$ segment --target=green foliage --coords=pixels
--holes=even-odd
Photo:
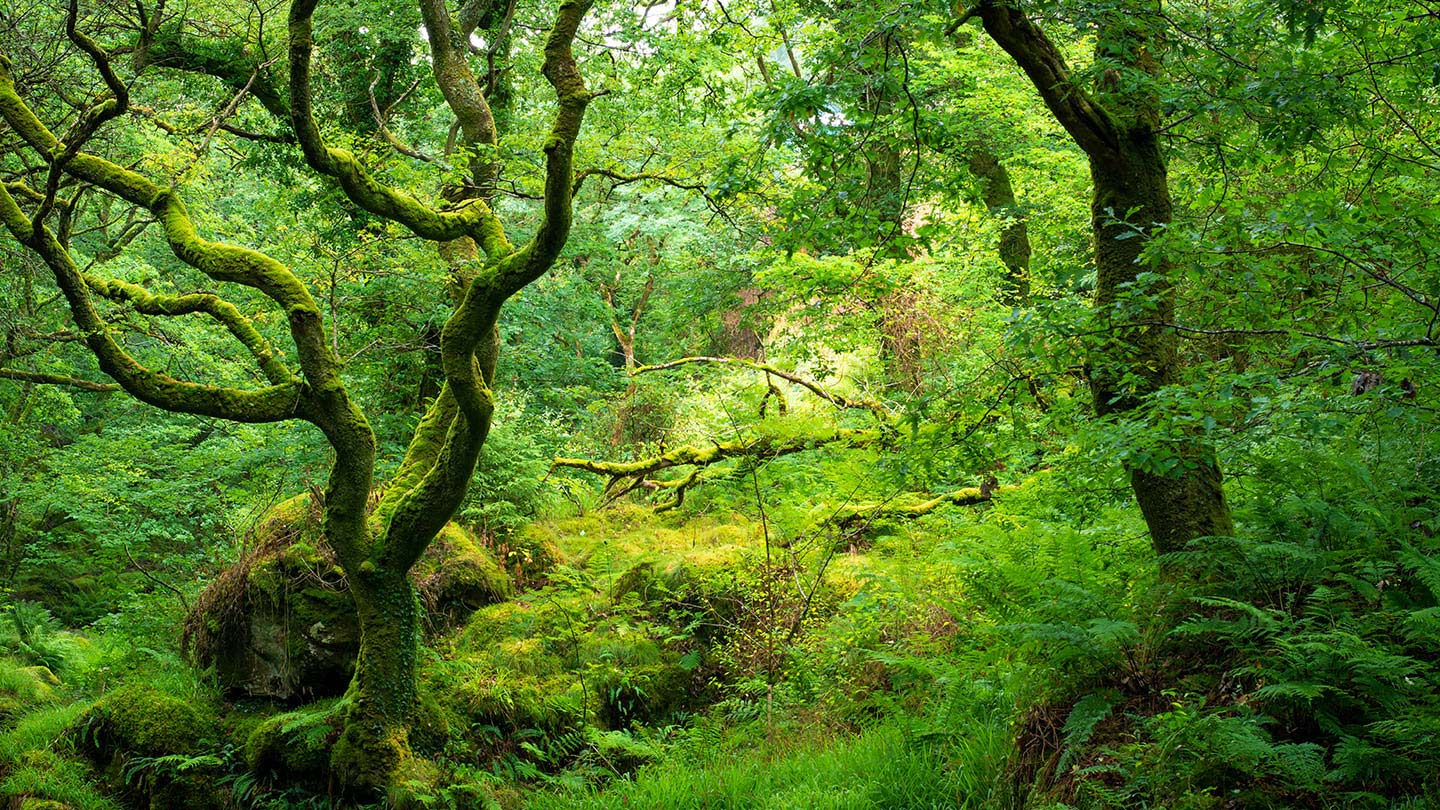
[[[62,677],[77,657],[82,654],[86,643],[78,637],[63,631],[59,623],[43,606],[31,602],[15,601],[6,609],[0,636],[0,648],[28,664],[44,668]]]
[[[816,752],[806,747],[817,742],[801,730],[754,741],[737,762],[734,751],[701,749],[694,758],[643,768],[634,782],[622,783],[600,794],[568,790],[552,797],[534,796],[526,806],[537,808],[689,808],[913,808],[953,806],[956,791],[937,751],[921,742],[907,739],[901,729],[880,728]]]
[[[1169,2],[1160,16],[1119,1],[988,4],[1030,12],[1072,69],[1065,96],[1116,110],[1156,105],[1174,220],[1155,230],[1129,210],[1100,210],[1126,244],[1147,243],[1134,279],[1099,306],[1087,161],[1007,51],[948,6],[889,3],[829,7],[783,0],[766,4],[598,5],[586,27],[582,65],[596,96],[576,156],[584,177],[565,258],[506,306],[494,389],[498,412],[467,495],[417,570],[429,621],[408,745],[384,799],[393,807],[1426,807],[1440,803],[1440,563],[1436,421],[1437,47],[1434,9],[1416,2]],[[266,525],[286,494],[324,491],[329,454],[320,431],[167,415],[119,395],[10,377],[0,391],[0,799],[12,806],[341,807],[329,785],[344,703],[221,705],[227,674],[190,668],[174,644],[186,608],[202,595],[185,628],[221,653],[250,654],[261,606],[297,630],[273,649],[280,669],[325,646],[335,666],[314,681],[345,688],[357,632],[317,520]],[[382,488],[439,383],[448,265],[429,242],[363,211],[305,170],[283,114],[284,48],[274,16],[202,2],[155,32],[166,48],[183,34],[210,61],[283,55],[237,82],[134,57],[133,20],[100,26],[105,9],[83,9],[79,23],[120,56],[136,107],[86,143],[183,191],[204,237],[257,247],[288,264],[315,294],[328,343],[375,430]],[[518,239],[535,225],[549,109],[509,104],[541,80],[533,45],[554,9],[544,4],[497,8],[471,43],[502,129],[497,146],[453,148],[414,7],[361,0],[321,14],[315,103],[328,134],[382,180],[421,198],[462,179],[469,156],[505,162],[493,204]],[[172,296],[218,284],[182,262],[145,214],[88,187],[62,185],[49,222],[72,230],[70,254],[90,271]],[[40,261],[7,236],[0,241],[0,367],[102,380]],[[1199,447],[1215,449],[1239,528],[1155,563],[1125,472],[1182,477]],[[0,47],[47,126],[69,139],[77,103],[105,93],[91,64],[62,37],[61,6],[1,12]],[[255,386],[227,331],[204,318],[168,318],[101,301],[102,323],[136,358],[178,380]],[[775,459],[734,458],[701,468],[678,509],[655,515],[688,470],[660,470],[626,494],[549,466],[556,455],[632,461],[686,445],[801,440],[843,429],[872,432],[864,446],[822,442]],[[1128,392],[1159,371],[1117,351],[1138,327],[1176,339],[1170,383],[1121,418],[1096,419],[1089,378],[1110,372]],[[642,366],[704,353],[757,359],[879,408],[839,408],[773,373],[707,364],[627,376],[626,347]],[[1022,218],[1033,246],[1029,300],[1008,302],[995,243]],[[910,504],[994,479],[995,498],[979,505],[842,522],[857,506]],[[48,155],[2,148],[0,172],[25,213],[38,207],[15,183],[45,189]],[[267,339],[282,343],[292,322],[252,289],[220,285]],[[992,211],[970,159],[981,150],[1006,167],[1017,203]],[[1150,36],[1155,73],[1135,66],[1137,36]]]

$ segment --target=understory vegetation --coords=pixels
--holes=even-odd
[[[90,4],[24,0],[0,18],[0,806],[17,810],[600,810],[924,810],[1440,808],[1440,263],[1440,14],[1431,3],[1346,0],[699,4],[513,0]]]

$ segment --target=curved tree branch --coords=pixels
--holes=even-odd
[[[1036,88],[1044,102],[1079,146],[1093,159],[1103,159],[1113,154],[1119,142],[1119,133],[1109,114],[1082,88],[1074,82],[1069,68],[1057,47],[1022,11],[996,0],[981,0],[961,20],[978,17],[987,33],[1016,61]]]
[[[883,403],[869,399],[852,399],[836,393],[813,381],[780,369],[772,365],[735,357],[703,356],[691,356],[663,363],[638,367],[633,371],[634,375],[667,370],[690,364],[721,364],[741,366],[764,372],[802,387],[838,408],[867,410],[884,422],[888,422],[891,417],[890,411]]]
[[[110,383],[102,383],[89,380],[62,375],[38,372],[31,372],[15,369],[0,367],[0,379],[8,379],[22,382],[70,387],[93,392],[113,392],[122,390],[120,385]]]

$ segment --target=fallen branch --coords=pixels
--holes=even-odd
[[[926,499],[918,494],[913,497],[918,499],[894,499],[881,503],[861,504],[839,511],[829,520],[843,530],[854,528],[858,524],[867,524],[878,519],[891,518],[912,519],[926,515],[943,506],[970,506],[983,504],[991,500],[995,494],[1017,489],[1018,485],[998,487],[992,477],[978,487],[969,487],[956,490]]]

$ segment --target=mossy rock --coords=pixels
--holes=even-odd
[[[560,548],[558,536],[553,529],[538,523],[531,523],[507,534],[493,542],[498,560],[515,579],[529,587],[541,584],[545,581],[545,575],[556,565],[566,560]]]
[[[420,757],[410,757],[402,761],[391,776],[386,793],[386,806],[394,810],[425,810],[433,805],[433,798],[439,791],[444,780],[444,773],[434,762]]]
[[[260,723],[251,733],[245,745],[245,758],[250,771],[259,777],[289,785],[308,785],[323,789],[328,779],[331,749],[340,736],[341,707],[336,702],[326,702],[298,711],[275,715]]]
[[[109,693],[93,704],[76,719],[71,730],[80,751],[98,765],[105,766],[122,757],[158,757],[173,754],[190,754],[196,751],[202,739],[209,730],[204,719],[191,702],[166,694],[148,686],[138,684],[126,686]]]
[[[404,729],[397,729],[378,735],[362,730],[357,724],[351,723],[346,725],[331,751],[330,762],[331,771],[350,796],[365,801],[377,798],[392,786],[397,776],[405,771],[413,758],[408,745],[408,737]]]
[[[61,683],[51,670],[42,666],[16,666],[14,661],[0,661],[0,726],[6,726],[38,706],[55,702],[58,696],[55,690]]]
[[[511,577],[470,534],[452,522],[440,532],[412,572],[433,626],[452,627],[461,624],[478,608],[510,598],[514,590]]]
[[[217,766],[191,768],[181,773],[148,766],[135,771],[136,761],[174,755],[192,755],[202,750],[202,741],[213,729],[191,703],[143,685],[130,685],[105,695],[76,719],[70,733],[77,743],[77,749],[97,766],[102,782],[125,798],[127,805],[159,810],[186,810],[199,807],[218,809],[233,806],[229,792],[219,787],[223,770]]]
[[[585,698],[584,690],[576,679],[570,676],[542,678],[514,678],[499,672],[473,679],[464,685],[454,697],[458,709],[473,726],[488,726],[506,736],[521,731],[537,730],[553,733],[576,727],[581,724],[581,713]]]
[[[149,810],[195,810],[202,807],[208,810],[220,810],[237,806],[231,792],[226,788],[222,778],[226,774],[218,766],[188,770],[160,780],[153,786],[149,796]]]
[[[222,690],[230,697],[262,697],[290,700],[342,695],[348,686],[358,650],[358,624],[346,579],[320,532],[321,516],[308,493],[276,505],[260,522],[249,551],[206,589],[185,621],[184,643],[196,665],[213,668]],[[508,598],[514,589],[508,575],[470,534],[453,523],[444,527],[411,573],[434,630],[460,625],[476,608]]]
[[[616,577],[611,587],[611,597],[613,601],[620,602],[627,596],[634,594],[643,602],[648,602],[652,597],[652,593],[660,584],[658,580],[655,565],[651,562],[640,562],[632,566]]]
[[[611,729],[625,729],[634,723],[660,720],[690,706],[694,676],[693,670],[682,667],[677,656],[669,656],[665,662],[646,665],[617,668],[608,673],[600,682],[597,689],[599,699],[598,720]]]
[[[19,810],[72,810],[71,806],[58,801],[43,799],[26,798],[19,804]]]

